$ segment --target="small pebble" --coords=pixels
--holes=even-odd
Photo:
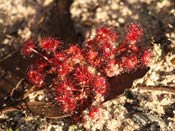
[[[172,64],[175,65],[175,56],[171,61]]]

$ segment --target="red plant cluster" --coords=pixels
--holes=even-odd
[[[90,108],[91,105],[95,106],[103,102],[105,96],[106,96],[110,86],[109,85],[107,78],[115,76],[127,71],[135,70],[140,67],[147,65],[149,61],[151,54],[150,50],[147,50],[140,45],[138,40],[142,37],[143,31],[139,24],[133,23],[129,25],[125,39],[121,42],[119,41],[119,37],[117,33],[110,28],[106,27],[102,27],[96,30],[96,35],[93,39],[85,41],[83,44],[84,48],[80,48],[77,44],[73,44],[68,48],[63,48],[63,43],[59,40],[51,38],[46,38],[42,40],[39,44],[39,49],[34,41],[30,40],[25,43],[22,52],[25,56],[30,56],[34,53],[41,57],[37,60],[35,64],[31,66],[27,72],[27,76],[29,81],[39,88],[43,87],[52,87],[54,90],[55,100],[59,103],[63,110],[63,112],[73,112],[77,111],[81,109]]]

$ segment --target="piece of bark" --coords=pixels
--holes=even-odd
[[[115,77],[113,77],[109,79],[110,86],[110,88],[111,86],[110,91],[106,99],[106,101],[114,98],[118,96],[119,95],[120,95],[127,89],[131,88],[134,80],[135,80],[144,76],[149,69],[150,68],[140,68],[142,69],[138,69],[138,70],[127,73],[124,73]]]
[[[72,1],[73,0],[55,0],[53,5],[50,5],[53,7],[49,7],[47,8],[51,8],[46,20],[41,24],[41,31],[43,35],[43,36],[48,35],[50,37],[58,37],[60,38],[67,44],[74,42],[76,42],[76,35],[75,30],[74,28],[72,18],[71,20],[70,8]]]

